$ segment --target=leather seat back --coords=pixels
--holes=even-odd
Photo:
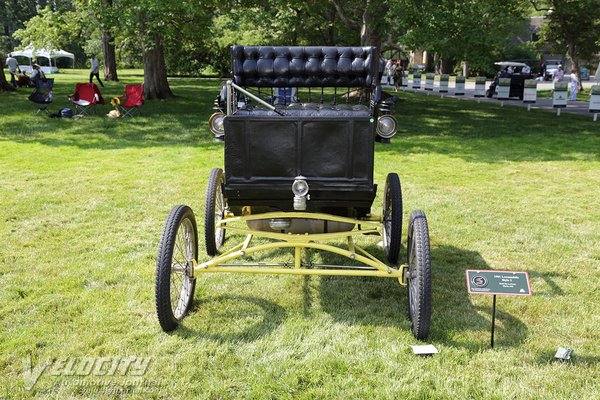
[[[369,88],[378,84],[377,80],[379,64],[375,58],[376,52],[374,47],[327,47],[243,46],[232,46],[232,69],[233,81],[238,85],[246,87],[358,87]]]

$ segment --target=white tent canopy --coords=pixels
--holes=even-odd
[[[73,60],[73,68],[74,66],[74,54],[67,52],[63,50],[58,50],[36,49],[32,46],[28,46],[24,49],[11,52],[13,57],[25,57],[29,59],[29,63],[30,65],[33,58],[45,58],[49,60],[49,67],[42,67],[43,73],[50,73],[57,72],[56,61],[57,58],[68,58]],[[28,66],[24,66],[19,68],[27,71],[32,67]]]

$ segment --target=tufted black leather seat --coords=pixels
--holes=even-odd
[[[232,68],[233,80],[237,85],[249,87],[362,87],[367,88],[377,85],[378,67],[375,57],[375,47],[303,47],[240,46],[232,46]]]

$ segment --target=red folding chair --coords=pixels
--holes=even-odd
[[[120,102],[119,107],[122,117],[127,117],[125,116],[133,117],[135,112],[137,111],[138,115],[141,115],[141,107],[143,104],[145,98],[144,95],[144,88],[143,84],[135,85],[127,84],[125,90],[126,94],[122,96],[118,97]]]
[[[97,104],[104,104],[104,101],[96,84],[92,83],[77,83],[74,94],[68,98],[75,106],[75,114],[80,115],[84,115],[89,113],[94,110]]]

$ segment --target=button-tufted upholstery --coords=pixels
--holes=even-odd
[[[234,83],[247,87],[363,87],[367,88],[377,84],[379,63],[375,60],[375,48],[371,47],[301,47],[241,46],[232,46],[232,71]]]

